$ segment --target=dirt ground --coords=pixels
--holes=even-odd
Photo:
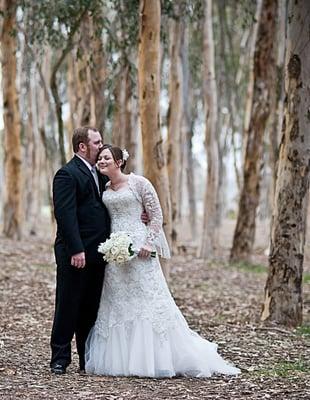
[[[304,302],[304,325],[294,331],[283,327],[261,324],[259,318],[266,275],[266,227],[262,226],[254,257],[255,265],[241,264],[232,266],[226,262],[230,240],[229,229],[224,230],[221,239],[221,248],[216,262],[206,263],[196,258],[191,248],[187,247],[187,253],[173,258],[170,286],[176,301],[191,327],[207,339],[218,343],[220,354],[243,370],[239,377],[216,376],[206,379],[177,378],[167,379],[119,378],[81,375],[77,372],[78,367],[76,352],[65,376],[52,376],[49,370],[49,341],[53,312],[55,284],[55,267],[50,240],[34,238],[20,242],[0,238],[0,399],[151,399],[221,399],[225,400],[256,399],[310,399],[310,289],[308,260],[305,267]]]

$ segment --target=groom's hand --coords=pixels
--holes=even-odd
[[[78,268],[84,268],[85,266],[85,253],[83,252],[75,254],[71,258],[71,265]]]
[[[150,220],[147,213],[145,212],[146,211],[142,212],[141,216],[141,220],[144,224],[148,224]]]

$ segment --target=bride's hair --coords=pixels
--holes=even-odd
[[[104,144],[100,152],[105,149],[109,149],[116,164],[120,159],[122,161],[121,170],[122,171],[125,169],[126,165],[126,160],[124,160],[123,155],[123,151],[119,147],[110,145],[111,144]]]

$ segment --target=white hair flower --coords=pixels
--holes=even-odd
[[[122,150],[123,160],[125,161],[129,158],[129,154],[127,150],[125,149]]]

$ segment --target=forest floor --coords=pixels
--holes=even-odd
[[[223,399],[227,400],[256,399],[310,399],[310,268],[306,264],[304,282],[304,325],[297,329],[261,324],[259,317],[267,271],[266,267],[267,259],[262,248],[257,248],[255,265],[244,264],[228,265],[227,260],[227,249],[223,248],[219,259],[211,263],[205,263],[191,255],[191,248],[187,248],[187,254],[173,258],[171,277],[169,283],[175,299],[191,327],[207,339],[218,343],[220,354],[242,369],[242,374],[236,377],[216,376],[207,379],[179,378],[164,379],[120,378],[82,375],[78,373],[77,354],[73,353],[73,362],[64,376],[53,376],[49,370],[49,338],[52,322],[55,286],[55,268],[50,241],[34,238],[20,243],[0,238],[0,399],[107,399],[152,399],[156,400],[177,399]]]

